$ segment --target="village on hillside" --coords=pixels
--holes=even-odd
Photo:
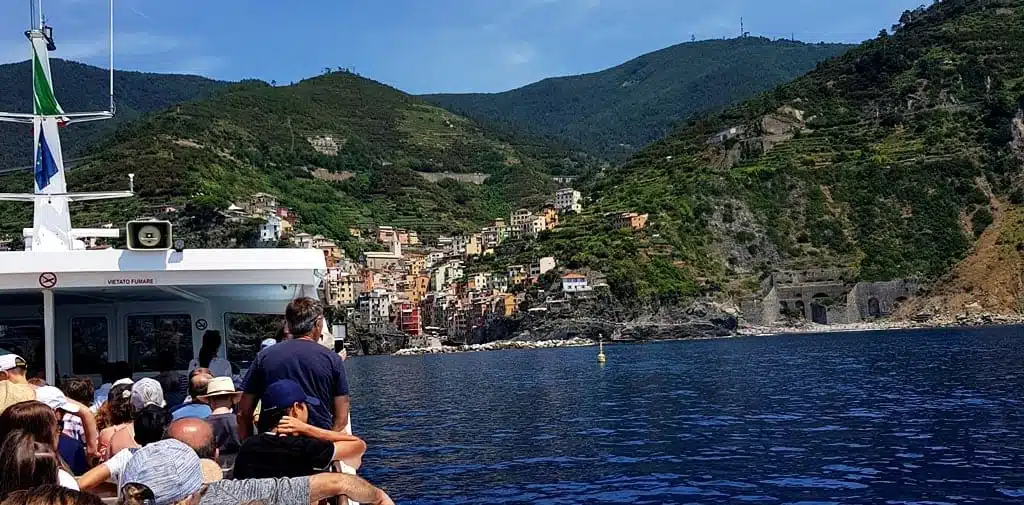
[[[438,346],[442,342],[467,342],[473,330],[499,318],[515,316],[520,310],[544,312],[566,306],[572,299],[590,297],[607,284],[602,274],[596,271],[578,272],[561,268],[556,257],[538,257],[528,264],[516,264],[500,270],[470,273],[466,264],[477,258],[495,255],[498,245],[509,239],[532,240],[539,232],[557,229],[560,216],[583,211],[581,193],[571,188],[562,188],[555,193],[550,203],[537,210],[517,209],[507,219],[497,219],[473,234],[441,235],[427,244],[416,230],[380,225],[369,229],[351,228],[347,231],[354,238],[378,244],[386,251],[365,252],[359,258],[349,258],[336,242],[326,237],[298,231],[302,224],[295,212],[279,203],[274,195],[258,193],[229,207],[224,214],[230,219],[259,219],[258,246],[273,247],[283,244],[293,247],[321,249],[328,267],[322,287],[322,298],[339,314],[344,314],[345,327],[349,333],[373,337],[402,336],[406,347]],[[557,273],[561,296],[549,297],[541,306],[527,307],[525,292],[545,274],[553,271]],[[646,226],[648,215],[627,212],[611,214],[607,217],[620,228],[639,230]]]

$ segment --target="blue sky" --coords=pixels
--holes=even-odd
[[[737,36],[742,15],[751,34],[814,41],[860,42],[895,22],[904,9],[914,8],[925,0],[116,0],[117,67],[144,71],[196,73],[230,81],[250,77],[287,83],[319,73],[325,66],[354,68],[360,74],[413,93],[442,92],[491,92],[514,88],[546,77],[597,71],[639,55],[687,40]],[[58,42],[57,56],[105,66],[106,0],[44,0],[44,8]],[[21,34],[28,21],[27,0],[5,0],[0,8],[0,63],[26,59],[27,44]]]

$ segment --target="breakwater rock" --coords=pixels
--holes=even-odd
[[[513,318],[502,318],[475,329],[470,336],[469,343],[485,343],[493,341],[526,341],[539,342],[578,339],[597,340],[602,336],[608,341],[645,341],[710,338],[729,336],[735,333],[738,328],[738,321],[736,312],[720,305],[707,302],[699,302],[686,307],[662,307],[657,309],[632,312],[611,310],[608,306],[598,305],[584,306],[575,310],[556,313],[544,312],[529,312]]]
[[[466,352],[474,352],[500,350],[557,348],[568,347],[579,347],[597,345],[593,340],[581,338],[574,338],[565,340],[529,341],[517,341],[513,340],[497,341],[484,344],[477,344],[453,346],[438,346],[426,348],[410,348],[399,350],[392,355],[396,356],[410,356],[430,354],[442,354]]]

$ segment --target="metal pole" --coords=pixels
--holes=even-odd
[[[48,385],[56,385],[55,341],[55,328],[54,293],[52,289],[43,289],[44,346],[46,381]]]
[[[114,0],[110,0],[109,25],[109,106],[111,114],[115,112],[114,97]]]

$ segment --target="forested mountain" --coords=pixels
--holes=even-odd
[[[627,163],[593,182],[590,210],[532,247],[556,254],[571,266],[591,266],[604,270],[621,293],[675,300],[719,287],[739,293],[755,289],[760,278],[771,269],[836,266],[856,267],[861,279],[939,278],[970,252],[978,237],[1005,212],[1014,217],[999,238],[979,245],[1001,250],[992,257],[1019,257],[1024,247],[1019,205],[1024,199],[1024,123],[1020,105],[1024,89],[1024,0],[947,0],[904,14],[893,34],[884,33],[800,78],[718,114],[691,121],[674,134],[644,149]],[[649,228],[636,234],[612,229],[602,212],[631,211],[650,213]],[[1020,272],[1002,271],[1022,294]]]
[[[612,68],[590,74],[546,79],[515,90],[492,94],[442,94],[425,96],[428,100],[447,109],[481,121],[504,123],[531,133],[557,138],[608,159],[621,159],[667,134],[675,124],[696,114],[714,111],[791,80],[814,68],[818,62],[841,54],[852,46],[840,44],[810,44],[753,37],[726,40],[712,40],[680,44],[644,55]]]
[[[84,149],[118,127],[145,113],[167,108],[175,104],[209,96],[226,83],[198,76],[147,73],[128,71],[115,71],[115,95],[117,110],[115,119],[80,125],[64,130],[63,145],[66,159],[81,155]],[[65,111],[78,112],[107,110],[109,89],[108,70],[71,61],[53,59],[51,63],[56,95]],[[26,61],[20,63],[0,65],[0,110],[11,112],[32,112],[31,65]],[[0,123],[0,168],[31,165],[32,137],[22,126]]]
[[[349,226],[375,223],[404,226],[427,233],[477,226],[491,218],[506,217],[514,205],[538,206],[551,197],[556,187],[550,173],[577,173],[589,166],[589,158],[558,150],[531,138],[498,136],[470,121],[394,89],[350,73],[335,72],[288,86],[275,87],[259,81],[247,81],[221,89],[208,99],[184,103],[166,111],[148,115],[126,125],[87,152],[91,160],[69,172],[69,186],[75,191],[125,188],[128,173],[136,173],[136,188],[141,198],[118,202],[83,205],[74,215],[80,227],[152,214],[154,206],[178,205],[193,224],[192,247],[223,244],[206,242],[210,234],[197,233],[220,222],[218,211],[259,191],[276,194],[282,203],[297,211],[304,230],[346,240]],[[28,223],[30,208],[16,203],[0,207],[5,216],[2,231],[12,233]],[[478,186],[447,179],[431,182],[420,174],[427,172],[482,173],[489,177]],[[0,191],[25,191],[31,189],[30,175],[0,178]]]

